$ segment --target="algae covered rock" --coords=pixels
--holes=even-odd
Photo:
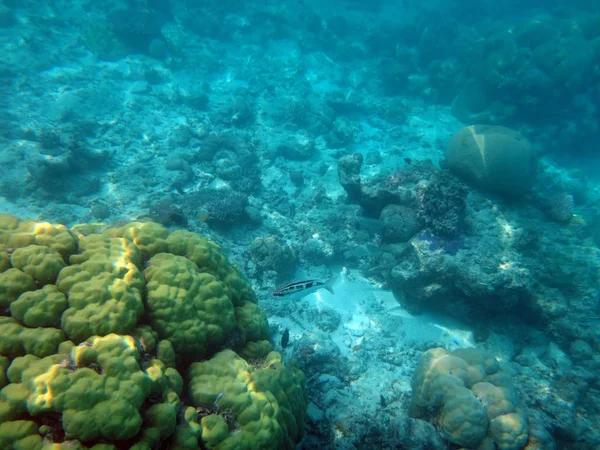
[[[384,240],[391,243],[406,242],[422,228],[423,224],[419,218],[416,211],[410,208],[399,205],[391,204],[384,207],[380,216],[380,221],[384,224],[383,235]]]
[[[282,280],[290,278],[295,268],[296,257],[293,251],[287,243],[278,237],[273,235],[256,237],[251,245],[249,250],[250,256],[255,265],[257,274],[259,275],[267,271],[276,271],[280,280]]]

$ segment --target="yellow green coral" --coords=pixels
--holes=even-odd
[[[75,347],[59,362],[54,358],[49,361],[44,359],[33,361],[21,372],[20,381],[29,391],[26,403],[27,410],[34,416],[44,413],[62,413],[62,425],[67,438],[74,438],[84,442],[101,438],[119,440],[131,438],[137,434],[142,423],[142,418],[138,411],[152,391],[152,385],[157,382],[144,371],[140,365],[140,356],[132,337],[111,334],[105,337],[93,337],[83,345]]]
[[[6,375],[6,371],[11,362],[8,358],[4,356],[0,356],[0,389],[4,387],[8,382]]]
[[[8,317],[0,317],[0,344],[0,355],[12,358],[29,354],[43,357],[55,353],[58,346],[65,338],[61,330],[49,327],[45,328],[28,328],[23,326],[15,319]]]
[[[143,313],[142,293],[145,279],[135,263],[139,263],[139,251],[127,241],[116,238],[107,238],[103,236],[91,236],[82,239],[79,253],[71,256],[70,260],[79,262],[64,268],[60,273],[56,282],[58,288],[68,296],[68,309],[62,314],[62,328],[72,340],[81,341],[92,335],[103,335],[111,333],[130,333]]]
[[[202,430],[199,421],[199,416],[198,411],[196,408],[189,406],[184,409],[182,420],[176,430],[172,438],[173,448],[180,450],[197,450],[199,447],[199,443]]]
[[[218,349],[231,348],[251,361],[251,365],[229,350],[241,374],[229,369],[228,377],[252,377],[253,401],[259,400],[241,416],[250,418],[256,406],[267,421],[259,426],[245,421],[243,437],[248,442],[262,442],[265,448],[291,448],[301,437],[306,404],[303,375],[297,369],[285,369],[278,354],[268,352],[272,350],[267,321],[250,286],[237,267],[230,263],[217,244],[193,233],[182,231],[170,233],[161,225],[136,222],[105,230],[101,224],[69,228],[44,222],[22,221],[13,216],[0,214],[0,240],[6,247],[0,258],[0,306],[9,316],[0,317],[0,424],[0,448],[38,448],[64,433],[66,441],[54,444],[53,448],[88,448],[86,444],[97,450],[123,448],[145,450],[162,447],[168,441],[173,448],[228,448],[230,420],[225,435],[221,415],[209,418],[180,400],[180,395],[193,384],[179,375],[194,361],[202,360],[212,368],[221,365]]]
[[[193,233],[182,230],[172,232],[167,239],[169,252],[178,255],[183,256],[195,263],[201,272],[211,273],[217,277],[228,287],[232,302],[236,306],[241,306],[246,302],[257,303],[256,297],[251,288],[237,268],[233,265],[228,263],[225,255],[219,246],[215,242]]]
[[[13,267],[19,269],[33,278],[37,282],[41,284],[54,283],[61,269],[65,267],[65,263],[60,255],[49,247],[37,245],[32,245],[17,249],[11,254],[11,263]]]
[[[259,306],[256,303],[246,302],[243,305],[235,307],[234,312],[239,329],[244,333],[244,341],[259,341],[268,336],[268,324],[267,320]]]
[[[4,213],[0,213],[0,242],[4,244],[8,243],[8,238],[13,234],[14,230],[18,227],[20,220],[19,218],[10,214]]]
[[[80,239],[78,245],[79,249],[77,254],[71,255],[69,260],[70,264],[80,264],[92,259],[99,260],[111,261],[119,265],[130,263],[138,267],[140,266],[141,255],[140,251],[132,242],[122,238],[108,237],[110,236],[99,234],[94,234]]]
[[[5,309],[9,307],[11,303],[17,299],[22,293],[36,289],[35,281],[31,276],[15,268],[11,268],[4,272],[0,273],[0,309]]]
[[[6,238],[5,245],[13,249],[35,245],[46,246],[58,253],[65,259],[77,250],[77,240],[74,234],[63,225],[56,225],[45,222],[40,222],[29,220],[19,222],[16,228],[5,234]]]
[[[273,349],[272,343],[267,340],[260,340],[258,341],[249,341],[244,348],[238,351],[238,353],[241,357],[250,362],[257,360],[261,358],[270,353]]]
[[[304,430],[304,412],[307,404],[306,395],[304,391],[304,375],[299,370],[286,368],[282,365],[281,355],[272,351],[258,368],[253,367],[231,350],[225,350],[215,355],[211,360],[192,364],[189,370],[189,392],[194,405],[201,408],[201,437],[207,447],[221,450],[232,449],[246,450],[259,449],[293,449],[297,441],[302,437]]]
[[[7,251],[0,251],[0,273],[5,271],[11,268],[10,256],[9,255]]]
[[[26,404],[26,400],[30,393],[26,386],[21,383],[11,383],[4,387],[0,392],[0,423],[12,420],[15,420],[23,416],[27,413]]]
[[[205,357],[211,349],[220,346],[230,337],[235,325],[234,309],[224,285],[211,274],[201,272],[195,264],[184,257],[161,253],[151,259],[145,272],[147,283],[147,314],[152,328],[157,331],[160,338],[169,340],[177,353],[189,356]]]
[[[151,222],[132,222],[120,227],[107,229],[104,233],[112,237],[121,237],[131,242],[148,258],[154,256],[155,254],[168,251],[167,244],[167,239],[169,234],[166,228],[159,224]]]
[[[42,438],[38,433],[38,427],[35,422],[23,420],[18,420],[0,423],[0,448],[7,449],[21,450],[42,448]]]
[[[19,296],[17,300],[11,303],[10,310],[12,317],[18,320],[28,327],[48,327],[59,326],[62,314],[67,307],[67,300],[65,294],[53,285],[46,285],[41,289],[25,292]]]

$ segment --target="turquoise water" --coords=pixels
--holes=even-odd
[[[600,337],[600,3],[596,1],[347,1],[126,0],[121,2],[4,0],[0,5],[0,214],[0,368],[0,448],[68,448],[529,449],[600,449],[599,359]],[[271,297],[276,288],[300,280],[325,280],[336,278],[335,294],[320,289],[292,301]],[[134,361],[122,379],[105,359],[87,356],[88,347],[99,354],[113,332],[116,359]],[[241,384],[211,382],[215,366],[229,364]],[[153,273],[158,266],[165,296],[154,297]],[[221,246],[185,238],[180,229],[203,236]],[[95,381],[69,391],[79,377]],[[244,409],[250,403],[261,420]],[[83,265],[100,255],[102,263]],[[118,380],[119,389],[104,388]]]

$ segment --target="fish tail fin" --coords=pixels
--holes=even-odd
[[[332,294],[335,295],[335,292],[333,286],[337,281],[337,276],[334,276],[332,277],[326,281],[323,287]]]

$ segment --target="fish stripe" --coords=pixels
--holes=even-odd
[[[317,280],[301,280],[303,281],[298,281],[290,283],[286,285],[281,286],[275,290],[279,291],[282,290],[298,285],[303,285],[307,283],[316,282],[314,283],[319,283],[319,281]]]
[[[273,293],[274,296],[282,297],[297,292],[319,286],[325,285],[326,283],[318,280],[304,280],[298,281],[279,287]]]

